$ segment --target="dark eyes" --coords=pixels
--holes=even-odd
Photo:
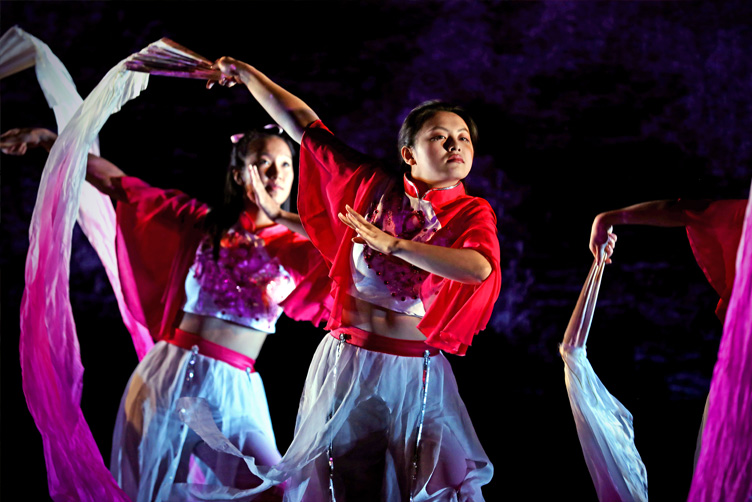
[[[266,167],[271,165],[272,161],[266,158],[262,158],[258,160],[257,165],[259,167]],[[281,167],[287,168],[291,168],[292,164],[286,161],[281,164]]]
[[[430,138],[430,141],[438,141],[446,139],[446,136],[442,135],[437,135]],[[471,142],[470,138],[464,136],[459,138],[459,140],[465,142],[469,143]]]

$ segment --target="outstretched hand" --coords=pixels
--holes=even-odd
[[[209,80],[206,85],[207,89],[209,89],[213,87],[216,82],[223,86],[231,87],[240,82],[240,68],[246,64],[230,57],[221,57],[214,62],[212,68],[220,71],[222,74],[219,80]]]
[[[25,154],[28,149],[42,147],[49,149],[57,137],[55,133],[43,128],[13,128],[0,135],[0,150],[5,154],[21,156]]]
[[[594,220],[591,231],[589,248],[596,259],[599,265],[604,257],[607,265],[612,263],[611,257],[614,251],[617,237],[613,232],[613,226],[604,219],[602,215],[598,215]]]
[[[369,222],[352,208],[348,204],[346,207],[347,214],[338,213],[338,217],[344,224],[353,229],[357,233],[357,237],[353,238],[353,242],[367,245],[371,248],[379,252],[386,254],[392,254],[396,249],[399,239],[381,230],[377,227]]]
[[[281,207],[279,203],[273,199],[267,191],[261,179],[257,166],[251,165],[249,168],[252,192],[248,194],[251,199],[272,221],[276,221],[281,216]]]

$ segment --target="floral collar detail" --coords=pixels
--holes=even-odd
[[[409,179],[407,174],[403,174],[403,179],[404,191],[408,196],[429,202],[435,206],[440,206],[461,196],[466,194],[463,183],[459,181],[453,186],[441,188],[433,188],[426,191],[421,198],[419,195],[419,191],[413,182]]]

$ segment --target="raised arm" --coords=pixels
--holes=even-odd
[[[42,148],[49,152],[57,139],[57,134],[47,129],[41,128],[15,128],[7,131],[0,136],[0,149],[3,153],[13,155],[24,155],[29,149]],[[126,174],[115,165],[103,158],[89,153],[87,164],[86,180],[101,192],[118,200],[122,199],[121,195],[113,183],[113,179],[126,176]]]
[[[607,243],[609,238],[609,228],[616,225],[644,225],[666,227],[678,227],[687,225],[686,210],[700,210],[708,205],[708,201],[696,200],[659,200],[655,201],[645,202],[622,208],[597,214],[593,222],[590,240],[590,249],[594,256],[599,257],[599,248]]]
[[[305,127],[318,119],[316,113],[299,98],[284,89],[272,81],[262,73],[247,63],[228,57],[222,57],[215,62],[214,67],[235,81],[243,83],[262,107],[267,111],[273,120],[283,128],[291,138],[300,143]],[[206,86],[211,87],[214,82],[209,82]]]

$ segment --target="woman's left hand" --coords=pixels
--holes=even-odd
[[[252,195],[250,192],[248,195],[254,202],[272,221],[276,221],[281,216],[281,206],[268,193],[261,179],[257,166],[251,165],[249,169],[251,181]]]
[[[351,228],[357,233],[357,237],[353,238],[353,242],[367,245],[371,248],[379,252],[386,254],[392,254],[396,249],[399,243],[399,239],[384,232],[369,222],[352,208],[346,204],[347,215],[338,214],[339,219],[346,225]]]

